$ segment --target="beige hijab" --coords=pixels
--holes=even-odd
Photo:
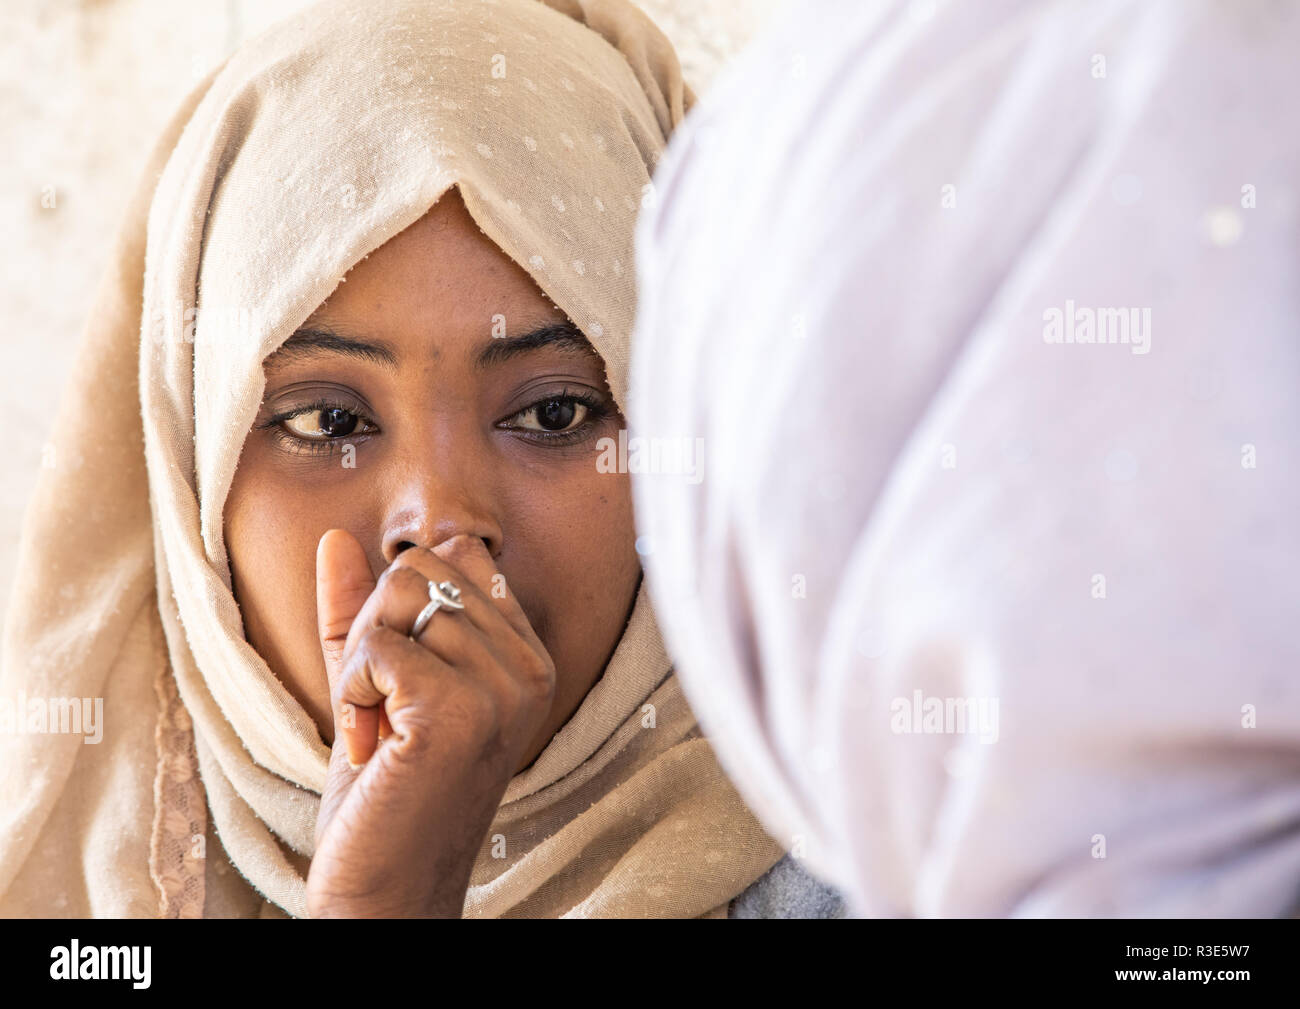
[[[584,331],[604,358],[613,395],[623,407],[634,302],[632,228],[660,151],[692,100],[667,39],[624,0],[328,1],[306,10],[247,44],[185,100],[160,141],[121,231],[27,518],[13,603],[6,621],[1,689],[19,720],[0,737],[0,914],[12,916],[304,915],[304,879],[329,755],[309,717],[244,638],[222,535],[222,511],[243,442],[264,392],[261,363],[333,290],[350,267],[422,216],[454,184],[477,223]],[[472,875],[465,916],[715,916],[782,855],[725,779],[680,692],[644,590],[605,674],[531,767],[510,782]],[[41,705],[103,698],[102,737],[39,730]]]

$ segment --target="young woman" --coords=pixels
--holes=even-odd
[[[626,473],[601,472],[599,448],[621,428],[633,307],[632,232],[657,156],[692,100],[666,38],[623,0],[498,0],[480,3],[329,0],[251,40],[187,100],[159,143],[100,295],[29,517],[5,642],[4,695],[23,698],[22,726],[0,736],[0,912],[8,915],[723,916],[794,840],[768,837],[728,783],[681,695],[643,590]],[[35,704],[103,699],[102,737],[36,730]]]

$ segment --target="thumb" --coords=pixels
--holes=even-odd
[[[353,622],[376,585],[363,547],[353,535],[342,529],[330,529],[322,536],[318,544],[316,564],[317,606],[318,631],[330,686],[332,691],[341,671],[344,648]]]
[[[353,756],[372,748],[377,734],[380,741],[392,731],[384,710],[358,710],[347,704],[342,711],[334,709],[333,695],[343,668],[344,652],[355,620],[376,586],[364,549],[356,538],[343,529],[331,529],[324,534],[317,546],[317,607],[318,629],[330,692],[335,724],[335,750],[344,750],[349,765],[355,769],[359,765],[353,762]]]

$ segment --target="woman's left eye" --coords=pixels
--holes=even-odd
[[[512,425],[523,429],[549,433],[560,433],[571,429],[586,420],[590,411],[588,404],[573,396],[556,396],[542,400],[528,407],[512,418],[520,423]]]

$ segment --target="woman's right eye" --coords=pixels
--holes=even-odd
[[[360,415],[339,407],[315,407],[283,419],[281,423],[288,432],[297,437],[310,441],[325,441],[344,438],[360,433],[367,433],[370,428]],[[360,424],[364,430],[357,431]]]

